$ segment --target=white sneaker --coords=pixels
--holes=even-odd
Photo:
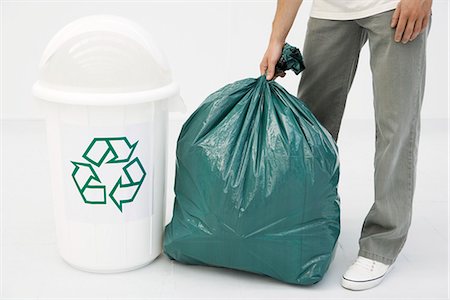
[[[354,263],[349,268],[345,273],[342,278],[341,284],[344,288],[352,290],[365,290],[376,286],[381,283],[386,274],[393,268],[393,264],[389,265],[370,259],[360,256],[358,256]]]

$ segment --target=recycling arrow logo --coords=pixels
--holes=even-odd
[[[134,201],[139,191],[146,176],[146,172],[138,157],[133,158],[133,154],[139,141],[131,144],[126,137],[104,137],[93,139],[82,156],[85,161],[81,162],[71,161],[74,167],[72,177],[84,203],[89,204],[102,204],[106,205],[109,198],[122,213],[123,211],[123,205]],[[98,176],[98,171],[107,166],[122,167],[121,172],[114,184],[108,185]]]

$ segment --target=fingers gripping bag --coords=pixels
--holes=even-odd
[[[178,139],[176,153],[175,197],[172,221],[165,227],[163,250],[169,258],[185,264],[202,265],[230,268],[265,275],[287,283],[299,285],[310,285],[318,282],[322,279],[335,255],[336,245],[340,230],[340,200],[337,189],[339,177],[339,163],[337,146],[329,133],[318,121],[302,101],[290,94],[276,82],[266,80],[265,76],[245,79],[230,84],[211,94],[185,122]],[[286,44],[277,67],[278,71],[291,69],[298,75],[304,68],[301,54],[298,49]]]

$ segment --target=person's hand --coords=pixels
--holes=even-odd
[[[398,4],[391,21],[391,26],[392,28],[396,27],[394,39],[397,42],[406,43],[415,39],[428,25],[431,12],[432,0],[401,0]]]
[[[267,49],[264,55],[260,64],[260,69],[261,75],[266,74],[266,79],[269,80],[275,79],[277,76],[284,77],[286,73],[282,72],[278,74],[275,74],[275,67],[277,63],[281,56],[282,50],[285,42],[270,41]]]

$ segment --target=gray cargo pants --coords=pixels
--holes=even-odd
[[[303,72],[298,91],[298,97],[303,100],[320,122],[337,140],[347,96],[355,74],[361,47],[369,40],[370,56],[370,65],[372,70],[374,103],[376,126],[376,151],[374,161],[375,201],[363,223],[359,243],[359,255],[388,264],[393,264],[404,245],[411,222],[420,126],[420,112],[424,91],[426,64],[426,42],[430,26],[413,41],[405,44],[394,42],[395,29],[389,27],[394,9],[368,17],[355,20],[340,21],[309,18],[303,53],[306,68]]]

